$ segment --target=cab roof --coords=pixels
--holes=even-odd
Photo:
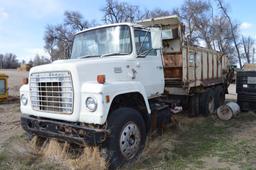
[[[107,24],[99,26],[93,27],[86,29],[83,30],[78,32],[77,34],[78,34],[88,31],[101,28],[113,26],[125,25],[130,26],[139,27],[143,27],[143,25],[140,25],[136,23],[123,22],[121,23]]]

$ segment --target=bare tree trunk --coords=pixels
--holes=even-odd
[[[247,63],[251,64],[250,63],[250,44],[248,43],[250,43],[248,38],[247,42],[243,36],[242,38],[243,46],[244,50],[244,54],[247,60]]]
[[[241,57],[238,45],[234,31],[234,29],[233,24],[229,15],[228,14],[226,9],[223,5],[221,0],[217,0],[218,3],[220,8],[223,12],[224,14],[227,18],[230,24],[231,30],[232,35],[234,44],[235,46],[235,48],[237,52],[239,62],[240,68],[242,68],[242,64]]]
[[[253,48],[252,63],[254,64],[255,58],[254,59],[255,55],[255,48]]]

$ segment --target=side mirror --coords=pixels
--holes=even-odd
[[[158,28],[151,28],[151,34],[152,48],[155,49],[161,49],[162,47],[162,41],[161,30]]]

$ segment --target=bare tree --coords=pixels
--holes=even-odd
[[[237,25],[233,24],[233,22],[231,18],[228,13],[227,9],[224,5],[222,0],[216,0],[217,2],[217,4],[220,10],[222,11],[224,15],[227,19],[229,23],[232,36],[234,45],[236,50],[239,63],[241,69],[242,67],[241,55],[240,53],[238,41],[238,39],[237,41],[238,37],[235,33],[235,32]]]
[[[105,23],[112,23],[129,22],[133,22],[137,20],[140,20],[143,16],[141,13],[141,11],[137,5],[132,5],[126,2],[122,2],[115,0],[106,0],[106,5],[101,10],[104,14],[104,15],[103,19]]]
[[[16,69],[19,65],[19,61],[17,60],[17,56],[15,54],[11,53],[6,53],[5,55],[1,54],[0,55],[0,68],[5,69]]]
[[[66,59],[70,58],[72,45],[74,36],[75,33],[89,27],[90,23],[84,19],[82,15],[80,13],[72,11],[66,11],[64,14],[64,22],[63,24],[55,25],[48,25],[46,28],[45,34],[44,36],[45,46],[44,46],[50,55],[52,61],[60,59]]]
[[[0,54],[0,69],[3,69],[3,65],[4,55],[2,54]]]
[[[253,58],[253,49],[255,42],[253,38],[249,36],[247,37],[242,36],[242,44],[244,53],[242,54],[245,59],[246,59],[247,63],[251,63],[251,58]]]
[[[208,48],[212,48],[211,41],[212,43],[212,21],[211,4],[205,1],[201,0],[186,0],[180,9],[178,9],[174,10],[174,13],[178,14],[184,24],[185,24],[186,28],[185,37],[188,44],[191,45],[197,44],[201,41],[205,42]]]
[[[72,29],[77,30],[82,30],[88,28],[89,23],[87,22],[89,21],[84,20],[83,16],[79,12],[75,11],[66,11],[64,14],[65,18],[64,19],[64,25],[69,26],[71,26]]]
[[[20,64],[26,64],[26,61],[23,59]]]
[[[234,48],[233,43],[233,35],[230,26],[229,22],[225,16],[221,15],[222,16],[216,16],[214,19],[212,27],[213,28],[213,32],[214,45],[216,46],[213,48],[225,54],[230,54],[230,51],[233,51]],[[235,35],[238,35],[238,26],[237,26],[233,28],[233,33],[234,31]],[[234,56],[233,52],[232,55]]]
[[[157,9],[149,10],[146,9],[143,15],[142,14],[143,19],[153,18],[158,17],[169,16],[173,14],[173,12],[167,10],[163,10],[159,8],[155,8]]]
[[[212,14],[210,8],[211,10],[211,4],[207,2],[199,0],[197,1],[188,0],[187,3],[187,7],[190,12],[192,19],[192,24],[194,24],[196,30],[198,35],[199,39],[205,41],[207,48],[212,48],[211,41],[212,43]]]
[[[53,61],[59,59],[67,59],[70,57],[71,49],[72,44],[73,40],[74,31],[71,31],[64,26],[62,25],[58,25],[54,26],[48,25],[46,29],[44,40],[45,40],[45,47],[50,55]]]
[[[255,46],[253,49],[252,61],[253,65],[255,61]]]
[[[46,64],[51,63],[50,59],[48,59],[48,58],[44,56],[39,56],[38,54],[34,57],[33,62],[31,59],[32,63],[31,62],[32,66],[36,66]]]

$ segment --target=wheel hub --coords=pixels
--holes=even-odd
[[[140,130],[136,124],[132,122],[128,122],[123,128],[122,132],[121,130],[120,143],[120,150],[123,156],[128,160],[133,158],[137,153],[139,149],[141,138]]]

